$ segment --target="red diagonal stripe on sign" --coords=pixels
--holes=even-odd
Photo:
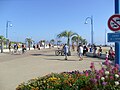
[[[119,26],[120,29],[120,26],[113,18],[112,21]]]

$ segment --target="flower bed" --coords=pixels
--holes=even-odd
[[[112,66],[107,59],[104,63],[104,67],[102,66],[103,67],[99,70],[96,70],[94,64],[95,63],[91,63],[91,67],[90,65],[91,70],[87,70],[82,72],[78,71],[67,72],[63,72],[58,74],[59,73],[54,73],[47,75],[43,77],[39,77],[34,79],[29,80],[27,83],[22,83],[15,89],[18,90],[120,90],[120,74],[119,67],[118,65]]]

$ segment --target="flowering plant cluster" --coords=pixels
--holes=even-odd
[[[104,63],[104,67],[103,65],[102,68],[99,70],[95,70],[95,68],[94,63],[91,63],[91,67],[90,65],[91,71],[92,71],[90,77],[91,75],[90,82],[93,88],[93,90],[120,90],[120,73],[119,68],[120,68],[118,64],[114,65],[116,66],[111,65],[110,61],[108,60],[107,59]]]
[[[91,67],[90,65],[91,70],[87,70],[82,72],[76,71],[69,72],[55,73],[50,74],[43,77],[39,77],[34,79],[29,80],[27,83],[22,83],[15,89],[18,90],[120,90],[120,73],[119,68],[120,68],[117,64],[114,66],[110,64],[109,60],[107,60],[104,62],[104,66],[101,65],[101,69],[100,70],[96,70],[94,64],[95,63],[91,63]]]
[[[85,74],[82,73],[78,71],[73,71],[71,72],[63,72],[59,74],[55,73],[50,74],[43,77],[39,77],[34,79],[29,80],[27,83],[22,83],[15,89],[18,90],[80,90],[81,88],[89,88],[87,87],[89,83],[88,84],[89,80],[89,79],[88,75],[86,78]],[[88,90],[90,89],[86,89]]]

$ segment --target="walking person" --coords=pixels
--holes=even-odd
[[[94,54],[93,58],[94,57],[98,56],[96,54],[97,49],[96,45],[93,45],[93,56]]]
[[[38,42],[37,47],[37,49],[40,50],[40,46]]]
[[[77,51],[78,51],[79,56],[79,60],[83,60],[83,48],[82,44],[79,44]]]
[[[9,52],[11,52],[11,42],[9,42]]]
[[[49,43],[49,49],[51,49],[51,43]]]
[[[22,42],[22,55],[25,51],[25,46]]]
[[[98,56],[101,56],[102,54],[102,47],[100,46],[98,50]]]
[[[35,43],[33,46],[33,47],[35,51]]]
[[[66,43],[63,47],[65,58],[65,60],[67,60],[68,50],[69,47],[68,47]]]
[[[112,47],[110,47],[109,52],[109,58],[110,60],[114,60],[115,56],[115,54]]]
[[[87,49],[86,45],[84,45],[83,48],[83,56],[86,55]]]

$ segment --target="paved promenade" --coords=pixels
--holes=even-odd
[[[43,76],[50,73],[55,72],[59,73],[60,72],[66,71],[79,70],[81,71],[89,69],[91,61],[92,62],[94,62],[97,69],[100,68],[100,64],[98,64],[104,61],[105,60],[94,58],[84,57],[84,60],[80,61],[79,60],[79,59],[76,52],[72,52],[72,56],[70,56],[69,55],[68,60],[64,60],[64,56],[55,56],[54,50],[55,52],[56,48],[52,48],[54,49],[49,49],[33,50],[27,51],[25,54],[21,55],[12,55],[8,53],[0,53],[0,90],[16,90],[14,89],[18,86],[17,85],[28,80],[39,76]]]

